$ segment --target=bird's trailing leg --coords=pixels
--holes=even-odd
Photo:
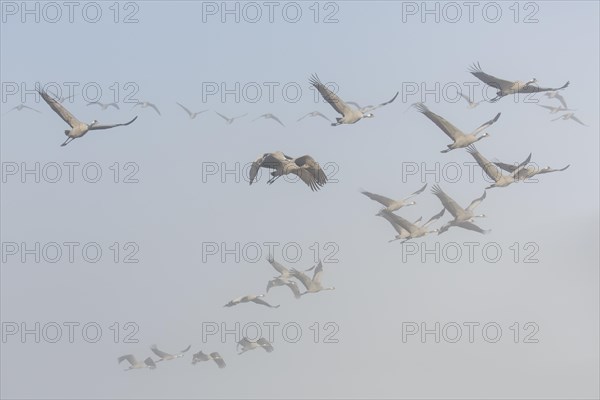
[[[267,184],[271,184],[283,175],[276,175],[278,176],[274,176],[267,181]]]
[[[64,142],[60,145],[62,146],[60,147],[65,146],[73,140],[75,139],[70,137],[66,139],[65,142]]]

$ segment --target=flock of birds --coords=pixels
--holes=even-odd
[[[434,232],[441,234],[453,227],[461,228],[484,234],[489,233],[475,224],[475,219],[486,215],[476,214],[475,209],[486,199],[487,189],[505,187],[515,182],[531,178],[536,175],[565,170],[569,165],[559,169],[547,167],[541,168],[530,165],[531,153],[523,162],[512,164],[498,161],[492,163],[475,148],[475,143],[490,135],[485,131],[500,119],[500,113],[478,127],[470,133],[465,133],[441,116],[433,112],[424,103],[414,103],[413,107],[432,122],[453,141],[441,153],[462,149],[472,156],[493,183],[484,190],[482,195],[463,208],[438,185],[433,186],[431,193],[442,202],[442,209],[421,225],[421,217],[412,223],[396,213],[404,207],[415,205],[416,201],[408,201],[425,191],[427,184],[404,198],[395,199],[363,190],[362,194],[383,206],[376,215],[385,218],[398,233],[390,242],[397,240],[405,241],[423,237]],[[261,167],[271,171],[271,178],[266,182],[272,185],[279,177],[289,174],[297,175],[313,192],[321,189],[328,181],[327,176],[316,160],[309,155],[291,157],[280,150],[259,155],[251,165],[249,184],[253,184]],[[565,99],[559,92],[569,86],[569,81],[559,88],[545,88],[535,85],[535,78],[525,82],[503,80],[483,72],[479,64],[474,64],[469,72],[482,81],[497,90],[496,97],[489,101],[494,103],[507,95],[544,92],[548,98],[558,100],[562,105],[557,107],[541,105],[552,113],[567,112],[558,118],[571,119],[583,125],[567,107]],[[323,266],[321,262],[303,272],[293,268],[288,269],[270,257],[268,261],[278,274],[267,282],[266,293],[274,287],[287,286],[297,300],[307,294],[336,289],[322,285]],[[340,116],[334,122],[317,110],[304,115],[298,121],[308,117],[320,117],[330,122],[332,126],[356,123],[361,120],[374,117],[373,110],[391,104],[398,96],[398,92],[389,100],[374,106],[370,105],[363,107],[354,102],[345,102],[325,85],[321,81],[317,75],[311,75],[309,82]],[[56,98],[41,90],[42,99],[71,127],[63,132],[67,137],[63,146],[93,130],[109,129],[132,124],[138,117],[124,123],[101,125],[95,120],[85,123],[76,118],[61,104],[66,98]],[[127,370],[147,368],[154,369],[158,362],[182,358],[191,346],[176,354],[169,354],[152,345],[152,351],[158,360],[148,357],[140,362],[132,353],[118,357],[118,362],[128,361],[130,365]],[[237,344],[238,355],[260,347],[270,353],[275,349],[264,337],[253,342],[244,336]],[[264,300],[265,294],[250,294],[230,300],[224,307],[232,307],[244,303],[252,303],[270,308],[279,308]],[[207,354],[200,351],[192,355],[192,364],[212,360],[221,368],[227,366],[218,351]],[[447,210],[454,217],[436,230],[429,226],[442,217]],[[209,110],[193,112],[181,104],[176,104],[192,119]],[[118,103],[88,103],[105,110],[111,107],[119,110]],[[133,107],[152,108],[160,115],[159,109],[151,102],[138,102]],[[248,114],[230,118],[218,113],[228,125]],[[268,113],[255,118],[271,119],[284,126],[275,115]],[[463,95],[471,110],[481,103]],[[19,105],[12,109],[20,111],[31,107]],[[314,269],[312,278],[305,273]],[[300,284],[305,288],[300,292]]]
[[[321,282],[323,271],[323,266],[322,262],[304,271],[306,272],[314,270],[312,279],[304,272],[291,268],[287,268],[269,256],[268,261],[278,274],[267,282],[266,293],[273,287],[286,286],[290,288],[295,298],[299,299],[305,294],[336,289],[332,287],[324,287]],[[133,354],[128,354],[118,357],[118,364],[126,360],[131,364],[125,371],[144,368],[155,369],[159,361],[171,360],[183,357],[186,352],[190,350],[191,345],[176,354],[167,353],[158,349],[156,345],[151,345],[151,351],[160,358],[156,361],[150,356],[140,362]],[[255,341],[243,337],[236,345],[239,355],[251,350],[262,348],[268,353],[274,351],[272,344],[266,339],[262,337]],[[266,294],[250,294],[230,300],[224,307],[232,307],[244,303],[253,303],[271,308],[279,308],[281,305],[272,305],[262,299]],[[200,351],[192,355],[192,364],[194,365],[199,362],[213,360],[221,368],[226,368],[226,363],[218,352],[207,354]],[[305,291],[301,292],[298,285],[294,280],[295,279],[305,287]]]

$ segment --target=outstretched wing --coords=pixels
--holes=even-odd
[[[407,220],[385,209],[382,209],[379,214],[383,216],[391,222],[393,221],[396,224],[400,226],[410,233],[414,232],[418,227],[411,223]]]
[[[588,126],[576,117],[573,115],[569,118],[572,119],[582,125],[586,126]]]
[[[164,352],[158,349],[156,345],[152,345],[151,347],[151,351],[156,355],[162,359],[163,358],[172,356],[171,354]]]
[[[570,82],[568,80],[562,87],[558,88],[547,88],[539,87],[533,84],[529,84],[519,89],[519,93],[534,93],[550,91],[555,91],[563,89],[569,86]]]
[[[258,297],[251,300],[251,301],[257,304],[263,305],[268,307],[271,308],[279,308],[280,305],[276,305],[276,306],[271,305],[265,301]]]
[[[185,349],[180,351],[180,353],[184,353],[190,350],[191,346],[192,345],[188,345]]]
[[[108,129],[120,126],[125,126],[129,125],[135,121],[138,117],[137,116],[133,118],[133,119],[126,123],[115,124],[109,125],[93,125],[88,129],[93,130],[99,130]]]
[[[45,92],[43,91],[38,91],[42,97],[51,108],[54,111],[68,124],[69,124],[72,128],[82,123],[76,118],[63,106],[57,101]]]
[[[362,113],[369,112],[376,109],[391,103],[396,99],[399,94],[399,92],[397,92],[392,99],[385,102],[379,104],[375,106],[368,106],[361,109]]]
[[[361,190],[362,194],[368,197],[372,200],[376,201],[385,206],[388,207],[394,202],[394,200],[384,196],[366,191],[367,190]]]
[[[416,109],[423,114],[433,122],[449,137],[454,140],[464,135],[464,133],[457,128],[452,124],[442,117],[436,114],[431,111],[422,103],[417,103],[415,106]]]
[[[469,72],[483,82],[490,86],[500,90],[507,89],[511,88],[514,84],[514,82],[501,79],[483,72],[481,68],[479,63],[474,63],[470,68]]]
[[[343,115],[350,113],[353,110],[345,103],[334,93],[323,84],[322,83],[316,74],[311,76],[309,81],[319,92],[324,99],[339,113]]]
[[[473,156],[476,161],[479,165],[489,177],[495,181],[501,180],[502,174],[495,165],[491,163],[482,155],[477,150],[473,145],[467,146],[467,152]]]
[[[473,200],[466,209],[468,211],[473,211],[486,197],[486,191],[484,191],[482,196],[478,198]]]
[[[268,260],[268,261],[274,269],[282,275],[289,273],[289,270],[281,264],[279,262],[275,261],[273,257],[269,257]]]
[[[403,199],[404,200],[408,200],[408,199],[413,197],[423,192],[426,188],[428,184],[425,184],[422,188],[416,191]]]
[[[436,184],[432,189],[432,193],[439,198],[445,208],[452,214],[455,219],[460,214],[464,212],[463,208],[461,207],[449,196]]]
[[[193,113],[187,108],[178,102],[175,103],[177,104],[191,117]]]
[[[484,130],[495,123],[499,118],[501,114],[502,113],[498,113],[494,118],[486,122],[477,128],[472,134],[476,135],[480,132]]]
[[[428,226],[430,224],[438,219],[442,217],[445,212],[446,209],[444,208],[437,214],[436,214],[429,219],[423,226],[424,227]]]
[[[541,174],[553,172],[558,172],[563,171],[569,168],[570,166],[570,164],[560,169],[543,169],[538,172],[538,174]]]

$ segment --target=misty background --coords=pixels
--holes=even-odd
[[[101,3],[102,17],[89,24],[77,8],[71,24],[65,11],[58,23],[10,14],[2,1],[1,48],[2,114],[0,139],[2,164],[1,217],[2,222],[1,315],[4,333],[9,325],[78,322],[73,343],[64,335],[56,343],[8,334],[1,343],[2,398],[597,398],[599,394],[599,227],[599,75],[598,2],[550,2],[518,3],[517,23],[513,3],[500,3],[502,16],[492,23],[481,2],[470,23],[465,6],[458,22],[436,2],[441,18],[421,13],[421,3],[356,1],[297,3],[303,14],[294,24],[281,14],[286,2],[280,3],[269,23],[267,7],[258,2],[263,16],[256,24],[230,14],[222,23],[221,2],[119,2],[116,24],[114,3]],[[485,236],[458,228],[412,241],[420,251],[408,256],[389,223],[375,215],[381,206],[360,194],[359,188],[394,198],[404,197],[429,183],[415,205],[396,212],[411,221],[435,215],[443,206],[429,190],[436,183],[464,208],[489,185],[477,166],[472,180],[466,175],[473,158],[463,149],[440,153],[451,141],[431,121],[408,106],[420,101],[467,133],[501,112],[502,116],[476,148],[489,159],[511,163],[523,161],[530,152],[536,165],[570,169],[489,191],[477,211],[487,215],[476,224],[492,232]],[[540,86],[555,87],[571,82],[561,93],[587,127],[557,118],[535,104],[560,105],[542,95],[505,98],[470,109],[452,88],[474,86],[475,101],[495,95],[467,71],[478,60],[485,72],[509,81],[536,78]],[[294,299],[287,287],[272,288],[264,300],[281,306],[274,310],[251,303],[223,309],[231,298],[265,292],[267,281],[277,274],[267,262],[268,242],[277,242],[274,258],[285,266],[305,269],[324,259],[323,284],[337,289]],[[317,193],[291,177],[266,185],[267,171],[250,187],[243,171],[260,154],[279,150],[294,157],[309,154],[326,168],[330,181]],[[75,97],[62,103],[81,121],[122,122],[140,116],[131,126],[92,132],[63,148],[65,124],[38,96],[23,94],[22,87],[32,92],[36,84],[76,82]],[[397,101],[374,111],[375,118],[333,128],[322,118],[296,119],[316,109],[333,120],[338,114],[311,90],[307,79],[314,73],[336,87],[341,99],[365,105],[388,101],[399,90]],[[272,354],[259,349],[237,356],[234,336],[211,335],[203,344],[203,326],[210,322],[228,327],[277,322]],[[55,263],[6,253],[8,243],[36,244],[79,242],[72,263],[65,254]],[[129,352],[141,360],[151,355],[150,344],[172,353],[193,345],[182,359],[159,363],[156,370],[123,371],[116,358]],[[464,326],[458,343],[413,335],[402,341],[403,323],[424,323],[431,330],[436,322]],[[20,172],[36,165],[60,165],[62,176],[55,184]],[[102,88],[102,102],[119,101],[120,110],[88,106],[84,85]],[[456,243],[464,252],[457,262],[423,253],[436,247]],[[193,352],[220,352],[228,366],[221,370],[212,362],[190,365]],[[487,343],[479,328],[492,321],[503,329],[497,343]],[[81,326],[93,322],[102,328],[102,337],[93,344],[82,337]],[[280,328],[288,322],[301,326],[302,336],[295,344],[284,338]],[[103,173],[96,184],[85,181],[80,169],[93,161]],[[80,248],[96,242],[103,252],[97,263],[85,261]],[[496,263],[485,258],[480,249],[490,243],[503,252]],[[523,343],[528,321],[537,325],[536,343]],[[137,343],[125,343],[125,323],[135,323]],[[222,95],[221,85],[233,89],[247,85],[247,96]],[[327,322],[335,323],[337,343],[324,343]],[[221,250],[236,247],[249,250],[238,262]],[[162,115],[149,108],[132,107],[131,99],[155,103]],[[230,116],[249,114],[228,126],[214,111]],[[211,110],[190,120],[176,102],[194,111]],[[470,344],[465,322],[480,323]],[[267,119],[251,120],[265,113],[274,113],[286,126]],[[299,258],[281,251],[285,245],[302,249]],[[71,183],[64,163],[79,163]],[[460,179],[448,179],[455,165],[463,166]],[[217,255],[206,255],[207,243],[220,246]],[[9,111],[22,102],[38,110]],[[293,89],[283,93],[285,84],[302,89],[297,101]],[[477,242],[472,261],[465,242]],[[263,89],[260,98],[254,102],[254,83]],[[510,327],[519,322],[518,344]],[[314,339],[314,323],[319,323],[317,344]],[[111,327],[119,323],[117,341]],[[123,262],[128,254],[139,262]],[[274,87],[271,99],[265,82]],[[434,227],[448,221],[447,213]]]

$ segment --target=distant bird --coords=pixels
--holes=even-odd
[[[310,81],[311,85],[317,89],[321,95],[342,117],[335,118],[337,122],[330,125],[335,126],[342,124],[353,124],[362,119],[363,118],[371,118],[375,116],[370,111],[393,102],[397,96],[398,93],[390,100],[375,106],[369,106],[362,109],[355,108],[350,106],[343,101],[334,93],[321,82],[317,75],[312,75]]]
[[[321,113],[317,111],[313,111],[313,112],[308,113],[303,116],[296,121],[298,122],[307,117],[317,117],[317,116],[325,119],[330,122],[332,121],[327,117]]]
[[[568,108],[568,107],[564,98],[558,91],[551,91],[549,92],[544,93],[545,96],[549,98],[554,98],[560,101],[564,109]]]
[[[274,349],[270,342],[263,338],[258,339],[256,342],[251,341],[244,336],[237,344],[237,350],[241,347],[241,351],[237,354],[242,354],[248,351],[253,350],[260,347],[264,349],[268,353],[272,352]]]
[[[209,355],[206,354],[201,351],[197,353],[193,354],[192,364],[197,364],[195,363],[202,362],[212,360],[217,364],[220,369],[225,368],[226,364],[218,352],[214,352],[209,354]]]
[[[385,209],[381,210],[375,215],[382,216],[390,221],[393,220],[395,224],[399,225],[410,234],[402,241],[404,242],[411,239],[422,237],[430,233],[438,232],[438,229],[428,230],[427,227],[433,222],[442,217],[445,211],[445,207],[437,214],[431,217],[426,223],[421,226],[416,225],[416,223],[411,223],[407,220]],[[398,236],[402,236],[400,233]]]
[[[426,183],[422,188],[404,198],[396,200],[377,194],[362,190],[360,192],[372,200],[373,200],[385,206],[385,209],[392,212],[397,210],[405,206],[415,205],[417,203],[415,201],[407,202],[407,200],[423,192],[427,186]]]
[[[283,152],[277,151],[272,153],[265,153],[259,156],[252,164],[249,178],[250,186],[254,181],[260,168],[264,168],[275,169],[271,174],[272,178],[267,181],[268,184],[272,184],[276,180],[283,175],[292,174],[296,175],[314,191],[318,190],[327,183],[327,177],[325,173],[318,163],[310,155],[305,155],[297,158],[293,158],[284,154]]]
[[[447,149],[441,151],[442,153],[446,153],[454,149],[466,147],[490,135],[486,132],[483,132],[479,137],[478,135],[484,130],[495,123],[500,117],[501,113],[499,113],[491,120],[486,122],[477,128],[476,130],[469,134],[465,134],[445,119],[429,110],[423,103],[416,103],[415,108],[429,119],[435,124],[449,137],[453,140],[453,144],[447,145]]]
[[[88,106],[92,105],[96,105],[100,106],[102,110],[106,110],[109,107],[113,107],[118,110],[120,109],[120,108],[116,102],[106,103],[102,103],[97,101],[95,102],[90,102],[86,105]]]
[[[119,357],[118,360],[119,365],[122,361],[127,360],[130,364],[129,368],[124,370],[126,371],[134,369],[140,369],[144,368],[155,369],[156,365],[151,357],[146,358],[143,362],[138,361],[132,354],[128,354]]]
[[[478,62],[472,66],[469,72],[486,84],[494,88],[498,89],[496,97],[490,100],[490,102],[495,102],[507,95],[525,93],[534,93],[552,91],[557,91],[568,87],[569,83],[568,80],[561,88],[541,88],[533,85],[538,81],[534,78],[526,82],[503,80],[483,72]]]
[[[475,102],[468,96],[462,93],[461,92],[460,96],[466,100],[468,104],[467,108],[470,109],[472,109],[478,106],[482,101]]]
[[[265,113],[267,114],[263,114],[253,120],[254,121],[255,121],[261,118],[270,119],[274,120],[280,124],[281,126],[285,127],[285,126],[275,115],[270,113]]]
[[[136,108],[134,107],[139,106],[142,108],[147,108],[149,107],[155,110],[160,117],[161,114],[159,110],[156,106],[156,105],[147,101],[139,101],[131,108]]]
[[[400,240],[407,239],[411,236],[410,232],[402,227],[394,218],[392,213],[378,213],[377,215],[382,217],[386,219],[392,226],[396,230],[397,234],[394,239],[387,241],[392,242],[396,240]],[[416,225],[423,219],[420,217],[412,224]]]
[[[191,344],[186,348],[175,355],[164,352],[158,349],[156,345],[152,345],[151,348],[152,352],[160,358],[160,359],[155,362],[159,362],[167,360],[172,360],[174,359],[183,357],[185,352],[189,351],[189,349],[191,348]]]
[[[473,156],[476,161],[486,174],[489,177],[495,182],[486,188],[487,189],[498,187],[505,187],[517,181],[517,176],[519,172],[524,166],[530,162],[531,158],[531,152],[527,159],[520,164],[518,166],[510,175],[503,175],[501,171],[492,163],[488,161],[485,157],[478,152],[474,145],[472,145],[467,148],[467,152]]]
[[[281,306],[279,305],[273,306],[260,298],[266,296],[263,294],[260,295],[248,295],[240,297],[239,297],[228,302],[228,303],[223,306],[226,307],[231,307],[237,305],[241,303],[254,302],[254,303],[266,306],[270,308],[278,308]]]
[[[323,266],[320,260],[314,271],[312,279],[302,272],[295,269],[291,270],[292,275],[302,283],[305,287],[306,291],[300,294],[300,296],[304,295],[308,293],[315,293],[326,290],[335,290],[335,287],[323,287],[321,281],[323,273]]]
[[[570,164],[560,169],[555,169],[548,166],[543,168],[536,167],[531,165],[525,166],[519,169],[515,176],[515,180],[525,180],[539,174],[543,174],[547,173],[564,171],[570,167]],[[518,168],[516,165],[499,162],[494,162],[495,165],[505,171],[510,173],[514,173]]]
[[[191,118],[189,119],[194,119],[199,115],[209,110],[202,110],[197,112],[193,112],[181,104],[177,102],[175,103],[180,106],[188,115]]]
[[[573,112],[569,112],[562,115],[557,118],[556,118],[551,121],[555,121],[561,119],[566,120],[570,119],[575,121],[580,124],[584,126],[588,126],[576,117],[575,116]]]
[[[20,104],[12,108],[2,115],[5,115],[14,110],[21,111],[24,109],[28,109],[34,111],[38,113],[41,113],[41,111],[38,111],[38,110],[23,104]]]
[[[550,110],[550,114],[554,114],[559,112],[568,111],[576,111],[574,110],[573,110],[559,106],[553,107],[555,106],[550,106],[537,104],[537,105],[546,109]]]
[[[485,217],[484,213],[475,215],[474,210],[485,198],[486,194],[485,190],[482,196],[472,201],[466,209],[464,209],[457,204],[456,201],[449,196],[436,184],[432,189],[432,193],[439,198],[446,210],[448,210],[454,218],[453,220],[447,223],[440,228],[438,235],[443,233],[453,226],[458,226],[463,228],[477,231],[484,234],[490,232],[482,229],[473,224],[473,218]]]
[[[72,129],[63,131],[69,138],[60,146],[64,146],[66,145],[76,138],[79,138],[85,135],[88,131],[108,129],[120,126],[127,126],[134,122],[137,118],[137,116],[128,122],[126,123],[107,125],[98,125],[96,120],[94,120],[89,124],[83,123],[76,118],[64,107],[45,92],[39,92],[48,105],[67,123],[71,126]]]
[[[230,118],[226,116],[215,111],[216,115],[217,114],[225,120],[227,125],[228,125],[232,124],[235,120],[243,117],[247,115],[247,113],[245,114]]]

